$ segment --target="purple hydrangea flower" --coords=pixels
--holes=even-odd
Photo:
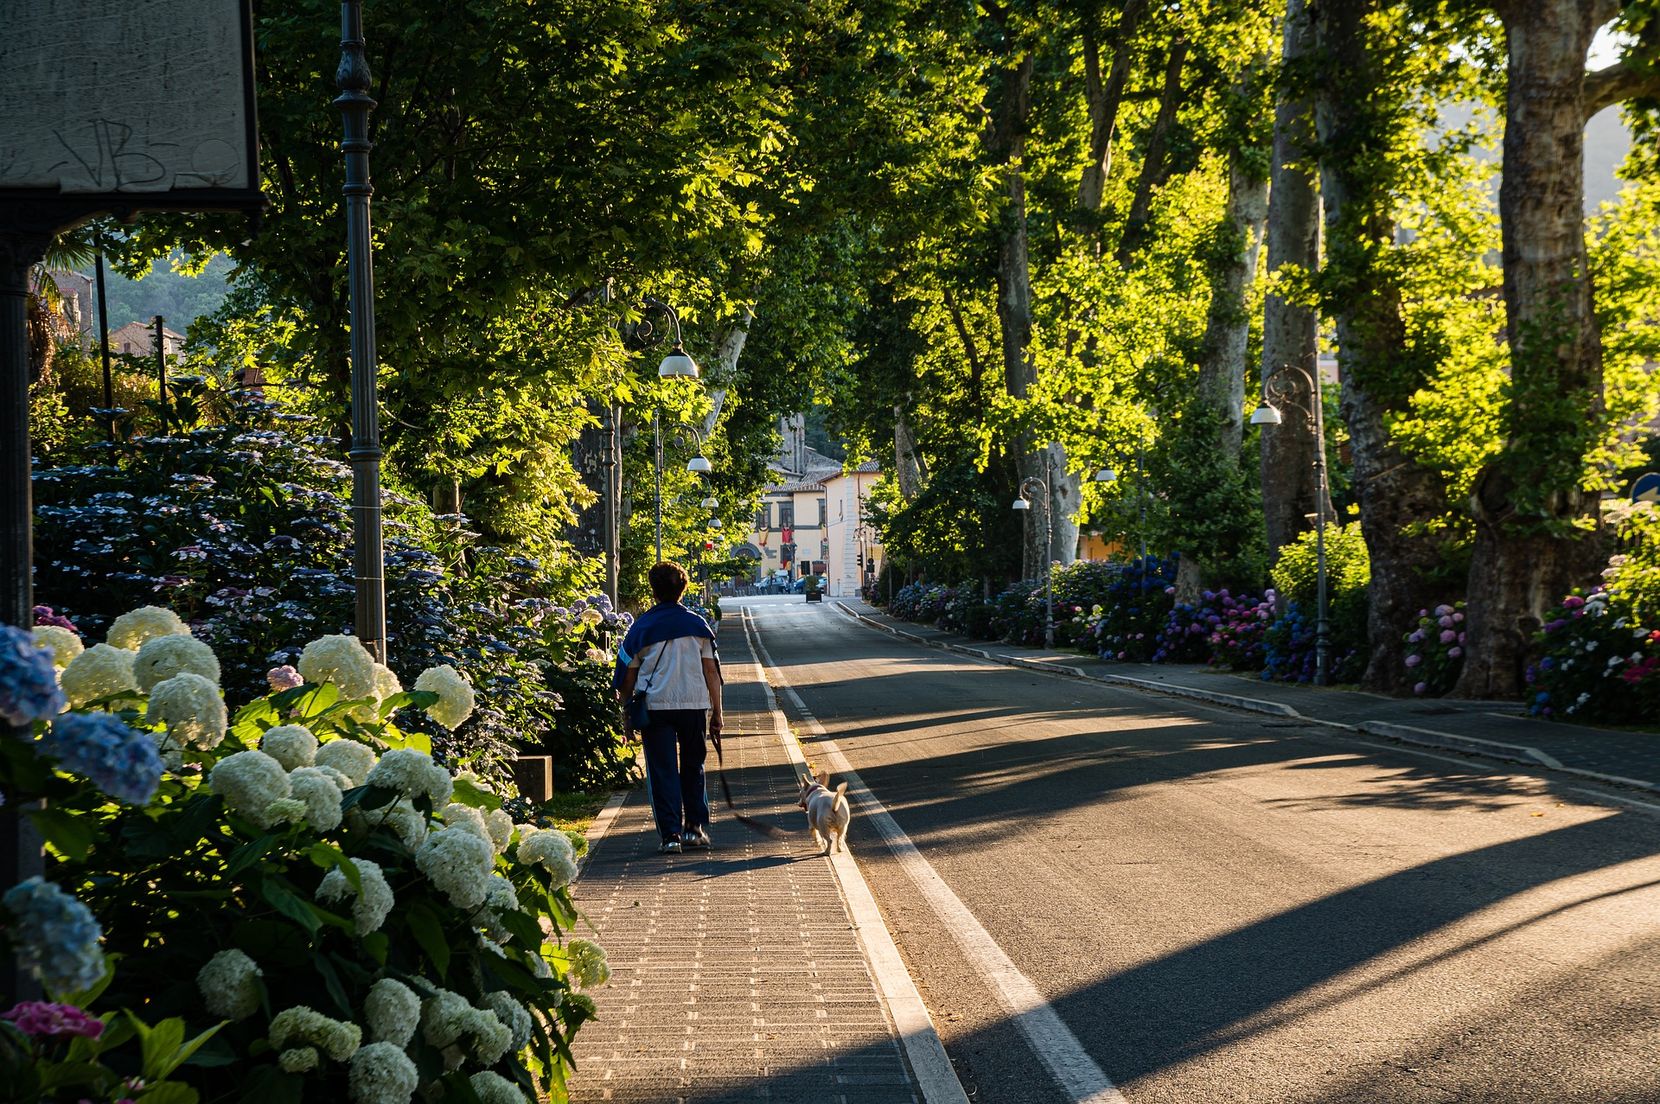
[[[1409,668],[1414,668],[1420,665],[1422,661],[1421,657],[1416,654],[1409,654],[1405,659],[1405,666]]]
[[[58,686],[51,651],[37,647],[30,632],[11,626],[0,626],[0,718],[11,725],[22,726],[57,715],[68,702]]]
[[[59,717],[36,745],[39,751],[56,759],[63,770],[85,776],[104,793],[132,805],[145,805],[154,794],[164,768],[155,743],[148,734],[132,729],[112,715],[103,713],[72,714]]]
[[[41,605],[33,606],[33,621],[36,626],[52,626],[62,628],[79,634],[79,630],[69,619],[55,612],[52,607]]]
[[[1458,634],[1450,628],[1442,631],[1439,635],[1439,642],[1444,645],[1453,643],[1457,638]]]

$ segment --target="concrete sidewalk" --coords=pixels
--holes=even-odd
[[[599,1015],[576,1034],[573,1102],[620,1101],[635,1104],[779,1104],[925,1104],[862,940],[888,937],[876,918],[857,931],[830,860],[817,856],[796,803],[796,768],[779,734],[761,673],[737,619],[731,618],[720,633],[725,674],[725,770],[739,811],[791,832],[786,839],[769,838],[739,824],[726,814],[711,750],[708,785],[714,818],[711,851],[661,856],[644,786],[631,792],[594,848],[574,889],[575,902],[595,928],[613,969],[610,983],[592,992]]]
[[[843,609],[872,625],[920,643],[1006,663],[1118,684],[1233,708],[1339,726],[1398,741],[1467,752],[1547,768],[1603,782],[1660,792],[1660,735],[1548,721],[1526,716],[1520,703],[1395,698],[1358,691],[1261,680],[1253,674],[1236,674],[1196,665],[1109,662],[1079,653],[974,640],[929,626],[898,620],[857,599],[836,599]]]

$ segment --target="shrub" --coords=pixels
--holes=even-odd
[[[472,1102],[478,1081],[499,1077],[528,1099],[563,1091],[569,1037],[593,1011],[580,987],[600,983],[607,971],[598,950],[565,938],[577,922],[567,886],[575,872],[575,843],[563,833],[512,821],[490,788],[436,764],[400,719],[423,711],[447,725],[459,722],[473,694],[454,670],[417,680],[438,690],[399,692],[372,678],[368,654],[350,638],[331,637],[306,647],[300,671],[327,672],[295,687],[295,672],[272,672],[272,683],[289,687],[253,698],[228,718],[217,687],[200,675],[182,674],[144,695],[121,677],[121,648],[89,651],[75,661],[107,673],[101,697],[69,714],[44,699],[30,713],[36,741],[5,741],[0,750],[0,780],[12,802],[45,801],[30,816],[54,849],[48,875],[74,894],[57,911],[91,910],[74,947],[54,947],[50,962],[119,965],[75,1002],[108,1010],[106,1027],[123,1015],[175,1025],[143,1041],[143,1063],[119,1072],[149,1077],[152,1060],[182,1085],[165,1099],[367,1101],[361,1083],[377,1073],[435,1101]],[[31,656],[0,652],[0,687],[36,687]],[[27,904],[9,893],[11,952],[29,961]],[[146,632],[168,630],[160,611],[145,615]]]
[[[1281,599],[1281,611],[1268,626],[1264,634],[1262,679],[1305,683],[1313,682],[1318,671],[1317,637],[1317,620],[1313,612],[1313,605]],[[1334,622],[1329,641],[1329,680],[1334,683],[1356,682],[1363,674],[1365,651],[1357,646],[1344,646]]]
[[[1265,650],[1263,636],[1268,624],[1269,601],[1253,595],[1239,594],[1225,590],[1204,591],[1198,604],[1176,603],[1168,615],[1151,659],[1156,662],[1227,664],[1253,670],[1262,666]]]
[[[1367,589],[1371,580],[1369,554],[1358,520],[1342,525],[1327,525],[1325,537],[1328,595],[1328,630],[1333,682],[1353,682],[1363,673],[1350,658],[1368,654]],[[1288,615],[1290,603],[1300,607],[1295,622],[1277,636],[1277,658],[1283,671],[1307,666],[1312,678],[1314,656],[1312,638],[1304,649],[1296,644],[1304,619],[1312,626],[1316,616],[1318,593],[1317,533],[1312,530],[1301,533],[1295,541],[1283,548],[1270,576],[1280,600],[1280,615]],[[1279,676],[1304,681],[1298,675]]]
[[[1404,661],[1414,682],[1414,693],[1420,695],[1444,695],[1454,687],[1462,670],[1465,638],[1464,602],[1455,603],[1438,605],[1431,610],[1420,609],[1415,627],[1405,637],[1406,647]]]
[[[1157,650],[1157,639],[1171,609],[1177,561],[1174,556],[1163,559],[1151,556],[1121,565],[1101,601],[1102,614],[1093,618],[1095,647],[1104,658],[1132,662],[1148,662]]]

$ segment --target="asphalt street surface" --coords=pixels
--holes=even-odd
[[[1128,1102],[1660,1102],[1660,809],[1600,798],[1582,786],[1349,736],[1299,722],[1257,717],[1014,669],[913,646],[795,596],[727,601],[728,616],[746,607],[776,668],[937,873],[1048,1003]],[[971,1100],[999,1104],[1070,1102],[914,880],[855,809],[850,842]],[[815,740],[799,727],[810,761]]]

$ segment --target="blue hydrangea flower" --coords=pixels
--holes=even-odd
[[[104,975],[104,959],[100,945],[102,930],[86,906],[53,884],[36,875],[13,887],[0,900],[14,918],[9,933],[19,963],[34,972],[49,992],[64,993],[88,989]]]
[[[11,626],[0,626],[0,718],[12,725],[21,726],[31,724],[34,720],[52,718],[68,703],[58,685],[50,652],[37,647],[30,632]]]
[[[128,804],[141,805],[148,803],[158,785],[163,765],[155,743],[149,735],[131,728],[112,715],[103,713],[65,714],[58,718],[37,744],[39,752],[57,759],[62,770],[86,776],[101,791]]]

